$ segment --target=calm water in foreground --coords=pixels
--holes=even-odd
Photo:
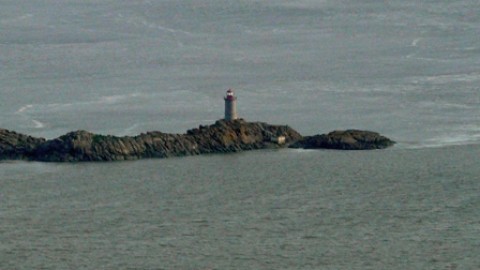
[[[480,181],[479,146],[418,149],[391,149],[383,151],[351,152],[290,150],[249,152],[236,154],[94,164],[1,163],[1,186],[0,269],[7,269],[475,269],[480,267],[480,261],[477,256],[480,249]]]

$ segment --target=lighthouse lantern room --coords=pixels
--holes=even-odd
[[[225,102],[225,120],[230,121],[230,120],[234,120],[238,118],[236,108],[236,101],[237,97],[235,95],[233,90],[232,89],[228,89],[224,98]]]

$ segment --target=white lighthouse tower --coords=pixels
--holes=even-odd
[[[234,94],[233,90],[232,89],[228,89],[224,98],[225,102],[225,120],[229,121],[234,120],[238,118],[236,107],[236,102],[237,98]]]

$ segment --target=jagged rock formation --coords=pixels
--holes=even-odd
[[[296,141],[302,138],[300,134],[288,126],[279,126],[256,122],[252,123],[240,119],[232,121],[219,120],[215,124],[208,126],[201,126],[195,129],[188,130],[186,134],[168,134],[160,132],[149,132],[134,136],[117,137],[94,134],[86,131],[79,131],[71,132],[53,140],[43,140],[27,151],[18,152],[17,156],[10,155],[8,158],[58,162],[89,161],[104,161],[127,160],[146,158],[162,158],[174,156],[181,156],[211,153],[224,153],[255,149],[260,149],[272,147],[276,148],[285,146],[271,142],[271,136],[285,136],[287,143]]]
[[[303,137],[300,134],[289,126],[281,125],[274,125],[258,122],[248,122],[241,119],[230,121],[219,120],[214,125],[208,126],[200,126],[199,128],[188,130],[186,135],[193,137],[198,146],[199,153],[237,152],[238,151],[247,150],[284,147],[284,145],[280,145],[271,141],[272,137],[285,136],[286,144],[294,143]]]
[[[299,148],[322,148],[351,150],[362,149],[378,149],[391,146],[394,142],[374,132],[353,130],[341,131],[335,131],[328,134],[304,137],[288,126],[274,125],[258,122],[247,122],[242,119],[230,121],[220,120],[209,126],[202,126],[189,130],[184,134],[168,134],[156,131],[133,136],[118,137],[109,135],[100,135],[81,130],[68,133],[55,139],[47,140],[0,129],[0,159],[19,159],[56,162],[131,160],[145,158],[164,158],[174,156],[181,156],[214,153],[226,153],[257,149],[290,147]],[[278,140],[281,136],[283,140]]]
[[[23,159],[30,155],[39,145],[45,142],[45,139],[41,138],[36,138],[11,131],[4,129],[0,129],[0,160],[5,159]]]
[[[343,131],[333,131],[327,134],[324,134],[312,136],[307,136],[300,140],[290,146],[292,148],[317,149],[327,149],[350,150],[360,150],[383,149],[392,146],[395,142],[375,132],[359,130],[347,130]]]

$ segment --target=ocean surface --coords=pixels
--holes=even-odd
[[[355,128],[377,131],[398,142],[394,148],[378,151],[312,151],[288,149],[125,162],[64,164],[15,161],[0,161],[0,269],[480,269],[480,140],[480,6],[477,0],[405,0],[377,1],[331,0],[267,1],[249,0],[203,1],[49,0],[25,1],[0,0],[0,128],[50,139],[78,129],[121,136],[156,130],[178,134],[196,126],[211,124],[223,117],[223,97],[228,87],[237,91],[239,115],[247,120],[289,125],[306,136],[338,129]]]

